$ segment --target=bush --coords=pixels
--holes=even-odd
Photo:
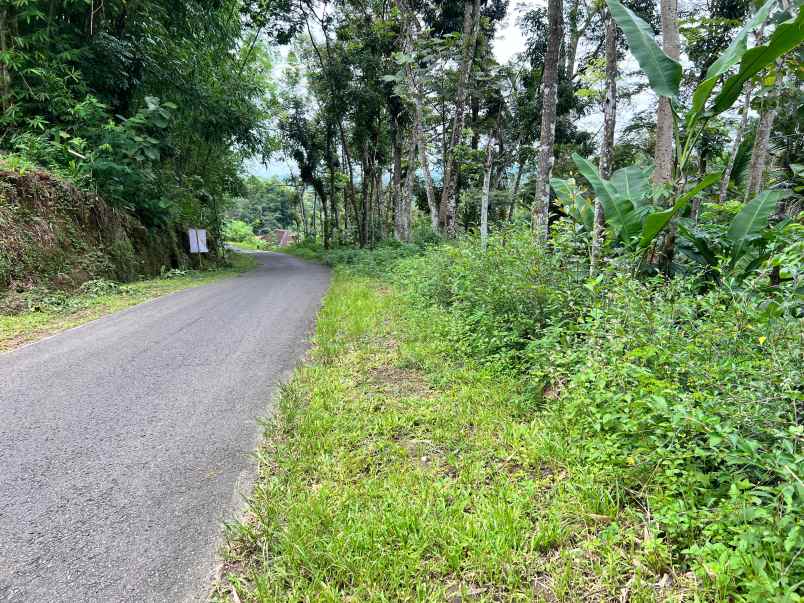
[[[268,248],[268,244],[254,234],[253,229],[250,225],[239,220],[229,220],[224,224],[223,231],[224,240],[235,244],[247,249],[258,250],[264,250]]]
[[[646,510],[655,542],[678,564],[692,569],[724,599],[738,593],[743,600],[795,601],[804,576],[802,517],[804,513],[803,458],[800,445],[804,431],[796,418],[801,414],[800,365],[801,321],[788,316],[769,320],[762,298],[737,296],[725,289],[703,290],[693,278],[640,281],[610,265],[598,279],[589,280],[580,256],[561,251],[575,244],[562,233],[547,252],[532,245],[528,232],[511,232],[492,239],[486,254],[472,241],[437,247],[401,261],[393,277],[415,309],[438,306],[441,319],[428,336],[448,340],[455,358],[471,357],[503,372],[515,371],[522,376],[526,412],[539,413],[565,443],[564,462],[596,473],[607,495],[624,507]]]
[[[225,240],[233,242],[238,242],[249,241],[255,237],[252,227],[246,223],[239,220],[229,220],[224,224],[223,231],[223,235]]]
[[[389,275],[399,261],[405,258],[421,254],[425,250],[424,246],[413,244],[406,244],[391,240],[382,242],[372,249],[365,248],[361,249],[349,246],[326,249],[320,243],[310,240],[306,240],[282,250],[304,259],[322,262],[333,267],[340,267],[356,275],[378,277]]]

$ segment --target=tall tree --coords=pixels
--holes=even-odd
[[[493,164],[495,138],[499,138],[499,125],[496,132],[489,137],[485,153],[484,168],[484,173],[481,202],[480,230],[481,238],[481,245],[483,250],[486,250],[488,242],[488,220],[489,202]]]
[[[656,184],[664,184],[671,181],[674,161],[673,146],[673,117],[670,98],[661,95],[658,102],[655,150],[654,154],[655,170],[653,174],[653,179]],[[665,54],[673,59],[678,60],[680,56],[680,42],[677,18],[677,0],[661,0],[661,18],[662,44]]]
[[[670,98],[666,96],[660,96],[658,103],[656,129],[656,139],[654,156],[655,170],[653,174],[653,182],[658,185],[665,185],[673,182],[674,156],[674,120]],[[662,47],[667,56],[677,61],[680,56],[680,42],[677,18],[677,0],[661,0],[661,13]],[[660,266],[666,274],[670,272],[675,253],[675,247],[677,224],[673,219],[667,229],[660,254],[658,259]]]
[[[600,175],[607,180],[611,176],[614,152],[614,139],[616,120],[617,86],[617,33],[615,21],[607,9],[605,21],[606,25],[605,41],[606,51],[606,94],[604,102],[604,114],[603,135],[600,156]],[[600,199],[596,197],[595,202],[593,231],[590,262],[590,273],[593,277],[597,272],[602,242],[604,223],[604,216],[603,207]]]
[[[450,140],[444,167],[444,184],[439,211],[439,219],[442,227],[447,236],[451,238],[456,235],[456,189],[458,173],[455,154],[462,135],[465,117],[465,108],[469,75],[471,71],[479,29],[480,15],[480,0],[465,0],[464,6],[462,52],[455,97],[455,112]]]
[[[560,48],[562,43],[563,31],[563,9],[562,0],[548,0],[548,37],[542,79],[542,112],[540,142],[535,198],[532,208],[532,226],[536,239],[546,241],[549,234],[549,181],[554,162],[554,149],[556,118],[556,106]]]

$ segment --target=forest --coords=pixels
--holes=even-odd
[[[267,430],[249,518],[229,529],[225,573],[215,600],[652,601],[801,601],[804,585],[804,469],[801,374],[804,313],[804,100],[802,50],[804,19],[799,0],[553,0],[519,3],[502,0],[127,0],[10,0],[0,6],[0,170],[17,176],[46,173],[136,219],[149,233],[206,227],[221,257],[223,240],[238,244],[278,228],[294,230],[300,241],[284,252],[333,265],[335,277],[321,312],[310,361],[283,391],[277,418]],[[24,287],[27,250],[12,233],[0,234],[0,286]],[[258,163],[287,166],[288,177],[249,174]],[[514,26],[522,37],[522,49],[500,58]],[[15,224],[14,209],[1,197],[0,224]],[[92,276],[110,276],[103,264],[80,264]]]

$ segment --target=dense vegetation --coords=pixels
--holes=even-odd
[[[802,336],[801,109],[800,53],[804,16],[787,2],[696,4],[680,15],[675,3],[551,1],[520,18],[528,49],[503,66],[495,61],[491,44],[507,5],[468,0],[462,3],[261,4],[279,36],[294,43],[280,88],[282,149],[298,168],[296,207],[307,242],[294,252],[339,266],[338,280],[323,309],[312,365],[300,372],[283,399],[282,413],[271,429],[251,520],[233,533],[229,582],[243,596],[262,601],[325,597],[365,600],[680,600],[797,601],[804,583],[800,373]],[[580,125],[599,124],[600,140]],[[304,201],[306,188],[313,189],[313,212]]]
[[[501,64],[494,51],[510,8],[507,0],[348,0],[80,1],[13,0],[0,6],[0,166],[6,176],[0,194],[0,238],[0,284],[23,286],[35,270],[79,282],[99,275],[130,279],[146,263],[131,241],[108,230],[79,237],[104,215],[159,247],[159,264],[177,264],[179,228],[194,225],[246,246],[263,247],[255,235],[290,228],[305,240],[294,253],[339,265],[336,285],[323,310],[313,360],[286,393],[253,502],[254,520],[241,526],[231,553],[240,564],[230,579],[239,596],[267,600],[414,600],[477,597],[493,600],[662,600],[689,596],[701,600],[800,601],[804,570],[801,400],[804,154],[800,3],[787,0],[696,0],[679,7],[675,0],[551,0],[518,13],[526,48]],[[293,172],[286,180],[243,177],[244,160],[283,158]],[[7,182],[52,181],[73,193],[50,203],[36,186],[23,196]],[[282,70],[274,70],[269,49],[282,46]],[[41,218],[57,204],[59,220]]]
[[[511,229],[491,238],[485,252],[474,238],[455,245],[383,245],[372,251],[299,247],[295,252],[337,266],[336,281],[322,311],[311,365],[301,370],[283,395],[280,416],[268,431],[260,481],[252,501],[253,516],[232,532],[228,581],[245,600],[288,601],[320,597],[365,600],[474,600],[517,601],[635,600],[798,601],[803,572],[800,397],[801,324],[769,310],[765,301],[754,293],[718,288],[703,290],[700,278],[635,279],[618,265],[609,265],[592,281],[575,232],[565,226],[553,234],[554,250],[532,245],[529,230]]]
[[[110,206],[131,212],[151,230],[191,225],[217,232],[224,194],[239,189],[241,160],[265,149],[272,142],[264,127],[266,112],[272,101],[269,78],[271,66],[264,48],[243,20],[239,0],[127,2],[120,0],[60,3],[42,0],[17,0],[1,3],[0,18],[0,168],[21,173],[45,168],[86,191],[97,192]]]

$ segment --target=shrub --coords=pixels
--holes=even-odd
[[[249,241],[255,237],[252,227],[246,223],[239,220],[229,220],[224,224],[223,233],[225,241],[238,242]]]
[[[596,280],[589,280],[578,255],[561,251],[574,243],[562,229],[549,251],[532,246],[528,232],[509,232],[492,239],[486,254],[471,239],[453,247],[441,246],[401,261],[393,277],[415,309],[441,308],[431,316],[442,317],[428,336],[448,340],[455,358],[470,357],[503,371],[521,374],[527,412],[540,413],[564,444],[564,463],[597,473],[601,486],[618,504],[647,511],[653,538],[672,555],[675,563],[692,569],[716,591],[718,598],[795,601],[804,576],[802,517],[804,513],[804,457],[801,452],[800,319],[788,316],[769,318],[765,300],[719,288],[701,292],[700,282],[687,278],[638,280],[609,265]]]

